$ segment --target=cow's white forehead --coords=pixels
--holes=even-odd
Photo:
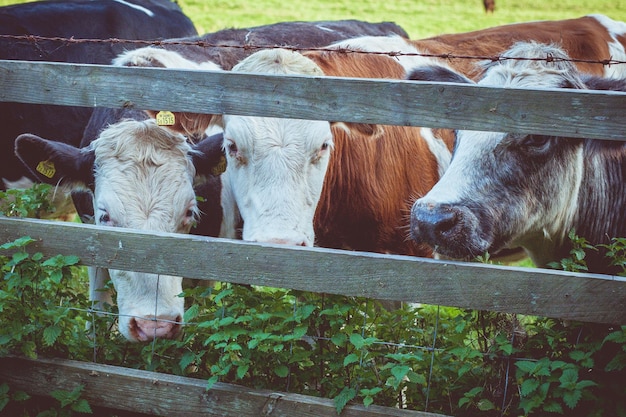
[[[96,209],[106,209],[120,221],[126,222],[122,226],[174,232],[178,230],[180,218],[194,199],[193,180],[195,169],[189,157],[191,148],[182,135],[175,134],[156,125],[154,120],[140,122],[128,120],[113,125],[104,131],[91,145],[95,155],[95,199]]]
[[[224,140],[234,140],[240,149],[246,149],[257,154],[263,154],[271,149],[282,148],[289,148],[301,150],[312,149],[318,149],[323,143],[332,140],[332,135],[329,122],[308,120],[225,115],[224,120]]]

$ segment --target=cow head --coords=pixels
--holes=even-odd
[[[16,154],[40,180],[51,183],[61,182],[79,188],[89,187],[92,191],[96,225],[155,231],[187,233],[199,216],[194,191],[194,180],[205,172],[196,170],[195,165],[209,169],[221,156],[221,135],[206,139],[193,148],[188,144],[185,137],[158,126],[154,120],[141,121],[127,120],[108,126],[88,148],[79,149],[63,143],[51,141],[29,134],[20,135],[16,141]],[[119,330],[128,340],[143,341],[157,337],[172,338],[179,332],[184,306],[180,277],[113,270],[108,270],[117,292],[117,300],[120,316]]]
[[[450,166],[430,192],[415,202],[411,215],[411,233],[416,241],[429,244],[438,253],[451,258],[469,259],[488,252],[493,253],[504,247],[525,247],[536,264],[543,265],[554,259],[558,245],[565,237],[575,215],[583,168],[582,140],[561,140],[547,135],[470,131],[457,131],[457,140]],[[504,56],[531,59],[509,60],[487,64],[484,78],[477,84],[518,88],[585,88],[574,66],[559,47],[530,42],[515,44]],[[463,78],[452,74],[445,75],[438,69],[415,72],[412,77],[424,80],[463,82]]]
[[[307,246],[312,246],[314,242],[313,217],[320,197],[333,141],[329,122],[305,120],[225,115],[222,120],[224,131],[224,149],[227,160],[227,168],[224,177],[224,187],[229,187],[243,221],[243,231],[242,236],[244,240]],[[275,74],[292,74],[323,75],[315,63],[296,52],[276,49],[254,53],[232,69],[236,72],[259,72]]]

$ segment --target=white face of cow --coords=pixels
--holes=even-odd
[[[451,258],[468,259],[507,247],[524,246],[536,263],[542,265],[553,259],[553,252],[566,235],[575,216],[583,169],[582,140],[569,140],[540,135],[512,134],[490,132],[458,131],[456,146],[450,166],[441,179],[426,196],[416,201],[412,209],[411,220],[412,235],[417,240],[431,245],[437,253]],[[533,87],[542,86],[553,88],[567,86],[583,87],[574,68],[567,62],[548,63],[544,61],[507,61],[490,67],[484,79],[478,84],[514,87]],[[508,54],[515,56],[544,58],[548,56],[567,58],[558,48],[525,43],[516,45]]]
[[[321,193],[332,144],[332,137],[328,122],[235,116],[225,116],[224,146],[228,161],[226,174],[229,178],[236,203],[244,223],[243,240],[306,246],[312,246],[314,241],[313,218]]]
[[[105,130],[91,146],[95,156],[94,169],[95,182],[94,195],[95,220],[98,225],[122,227],[143,230],[188,233],[197,213],[193,182],[195,170],[189,156],[190,148],[183,136],[171,133],[157,126],[154,120],[143,122],[127,121],[116,124]],[[108,270],[117,292],[117,302],[120,314],[119,323],[120,332],[130,340],[143,341],[158,337],[172,337],[177,333],[184,310],[184,300],[180,295],[182,291],[182,277],[140,273],[116,270]]]
[[[154,120],[141,121],[125,120],[107,127],[87,148],[80,149],[64,143],[47,140],[31,134],[20,135],[15,142],[15,153],[39,180],[55,184],[59,183],[83,190],[90,186],[94,194],[95,223],[99,225],[175,233],[188,233],[198,214],[193,184],[196,176],[214,175],[223,158],[222,148],[223,138],[221,134],[205,138],[193,147],[188,144],[185,137],[158,126]],[[133,341],[146,341],[156,337],[171,338],[178,334],[185,301],[180,297],[182,277],[109,270],[109,274],[117,291],[117,302],[120,314],[119,329],[126,338]],[[111,301],[106,292],[96,290],[104,283],[94,286],[94,281],[106,279],[106,274],[101,272],[92,275],[91,290],[92,301]],[[44,174],[37,172],[43,160],[47,169]]]
[[[307,246],[312,246],[314,242],[313,217],[320,197],[333,143],[330,122],[227,115],[223,117],[224,137],[224,148],[228,162],[225,174],[229,179],[224,184],[229,183],[244,225],[243,240]],[[292,74],[321,74],[321,70],[310,60],[297,53],[283,50],[271,50],[256,53],[240,63],[232,71]]]

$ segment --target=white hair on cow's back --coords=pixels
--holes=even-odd
[[[160,48],[150,46],[124,52],[116,57],[112,62],[114,66],[150,67],[159,67],[198,70],[223,70],[217,63],[209,61],[198,63],[189,60],[185,58],[180,54],[176,52]]]
[[[484,77],[478,84],[508,87],[558,88],[565,82],[569,83],[571,87],[584,90],[585,86],[576,67],[569,56],[562,48],[555,44],[545,44],[531,41],[529,42],[517,42],[503,54],[499,61],[486,61],[482,65],[486,72]]]
[[[593,14],[589,16],[597,20],[602,25],[606,28],[613,41],[608,43],[610,58],[615,61],[626,62],[626,51],[623,44],[620,41],[620,37],[622,38],[626,36],[626,23],[620,21],[616,21],[604,15],[598,14]],[[626,78],[626,64],[618,64],[614,65],[605,65],[604,67],[605,77],[615,79],[622,79]]]

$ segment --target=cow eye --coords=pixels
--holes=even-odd
[[[226,144],[226,149],[229,154],[233,157],[235,157],[238,151],[237,145],[232,141],[228,140]]]
[[[550,137],[542,135],[528,135],[522,140],[521,144],[526,150],[534,152],[541,152],[546,150],[550,142]]]
[[[332,146],[332,142],[328,141],[325,141],[315,153],[311,159],[312,163],[316,163],[321,159],[325,152],[327,152]]]
[[[189,204],[185,213],[182,223],[183,228],[188,226],[189,225],[194,223],[196,219],[197,208],[195,198],[194,201]]]
[[[98,219],[98,223],[101,225],[111,225],[111,219],[109,214],[107,210],[103,209],[99,209],[98,211],[100,212]]]

